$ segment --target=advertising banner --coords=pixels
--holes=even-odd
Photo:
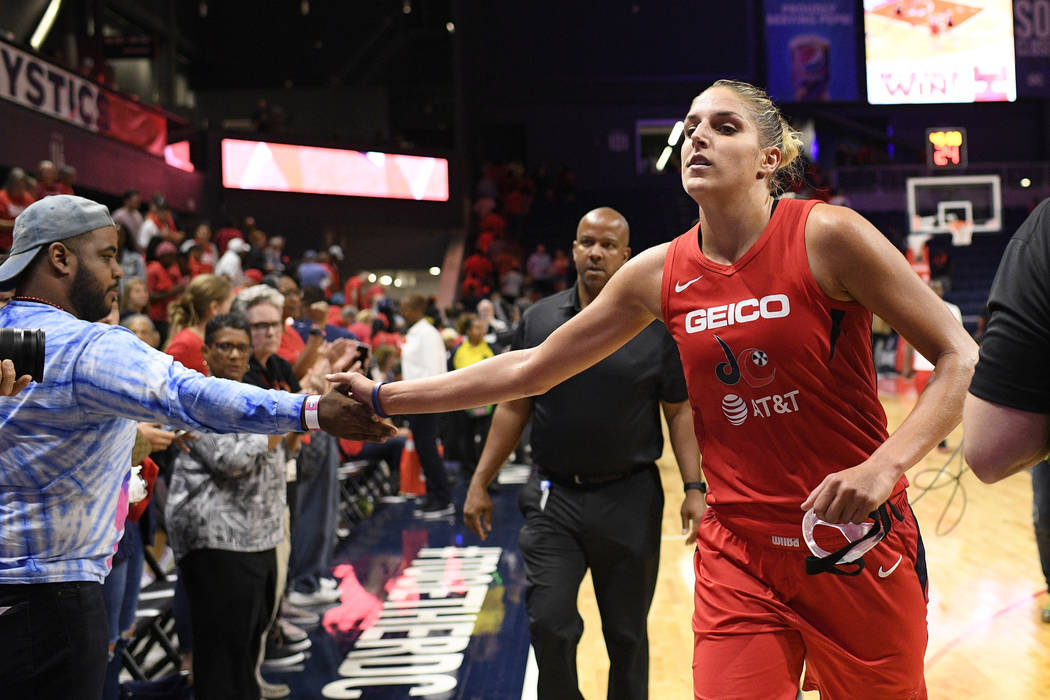
[[[1050,97],[1050,0],[1014,0],[1013,10],[1014,16],[1014,33],[1017,74],[1018,92],[1020,97]]]
[[[1017,100],[1015,73],[1011,0],[864,0],[868,102],[872,104],[963,103]]]
[[[854,0],[764,0],[767,60],[768,92],[776,102],[791,102],[852,101],[858,99],[857,78],[856,13]]]
[[[161,157],[167,138],[167,121],[165,117],[84,77],[50,63],[30,53],[0,42],[0,97],[90,131],[130,144]]]

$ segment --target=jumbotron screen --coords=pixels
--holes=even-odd
[[[1012,101],[1016,99],[1012,6],[1011,0],[865,0],[864,5],[868,102],[874,104],[960,103],[991,101]]]
[[[223,139],[221,144],[223,184],[226,188],[239,189],[445,202],[449,200],[449,180],[448,161],[443,158],[369,152],[233,139]]]

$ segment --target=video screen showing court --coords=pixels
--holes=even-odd
[[[1011,0],[967,0],[960,2],[941,0],[864,0],[864,15],[867,89],[868,102],[872,104],[962,103],[1016,100],[1012,7]]]

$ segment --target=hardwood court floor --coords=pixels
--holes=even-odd
[[[1048,600],[1038,560],[1031,522],[1031,485],[1027,473],[1016,475],[992,487],[981,483],[968,470],[958,479],[959,489],[952,500],[954,481],[942,476],[939,482],[951,485],[922,492],[950,456],[935,451],[909,473],[911,498],[924,538],[930,579],[929,642],[926,657],[926,678],[930,700],[987,699],[1050,700],[1050,625],[1040,622],[1040,611]],[[649,696],[655,700],[691,699],[692,548],[683,547],[680,531],[681,482],[668,447],[660,464],[666,496],[660,576],[649,620],[651,663]],[[581,586],[580,609],[586,625],[578,659],[581,692],[590,700],[606,698],[608,663],[590,577]],[[891,430],[901,422],[914,401],[914,396],[883,396]],[[947,444],[957,448],[962,438],[961,427],[950,436]],[[960,469],[958,457],[947,469],[956,474]],[[806,700],[816,700],[818,693],[805,693]]]

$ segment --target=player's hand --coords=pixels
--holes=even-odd
[[[12,360],[8,359],[4,359],[0,365],[0,396],[14,396],[23,390],[32,380],[31,375],[25,375],[16,378],[16,370]]]
[[[383,442],[396,434],[396,427],[388,420],[381,420],[373,414],[370,405],[370,399],[365,403],[357,401],[337,389],[333,389],[323,396],[318,405],[318,421],[321,429],[337,437],[353,440],[375,442]],[[362,375],[349,375],[357,377]]]
[[[464,521],[468,529],[478,535],[484,541],[492,529],[492,520],[493,504],[485,485],[472,481],[468,490],[463,510],[464,514]]]
[[[862,523],[880,506],[887,501],[900,475],[883,464],[873,463],[870,459],[857,466],[828,475],[810,494],[800,507],[804,512],[812,508],[819,519],[829,523]]]
[[[372,389],[376,383],[365,375],[354,371],[354,367],[350,371],[327,375],[327,379],[331,382],[342,385],[344,392],[357,401],[371,408],[372,394]]]
[[[691,489],[686,492],[681,508],[682,534],[686,536],[685,545],[691,545],[696,542],[699,523],[707,507],[704,494],[697,490]]]

